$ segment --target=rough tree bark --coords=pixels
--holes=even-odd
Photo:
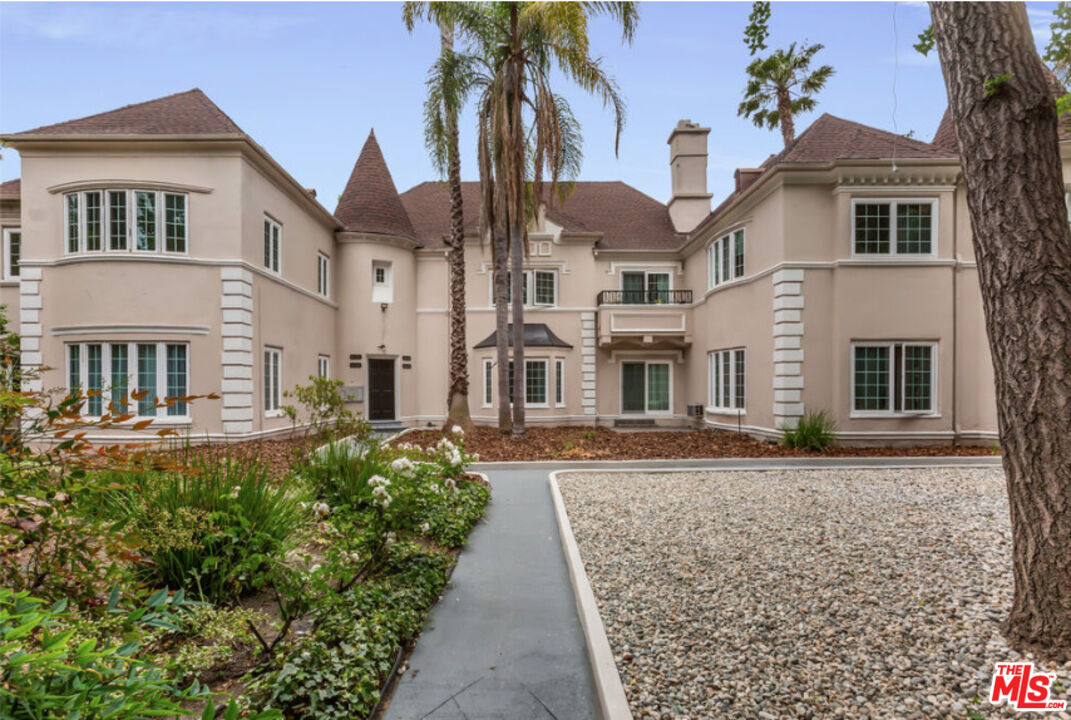
[[[776,92],[778,104],[778,116],[780,128],[784,144],[786,147],[794,140],[795,134],[791,98],[790,93],[788,89],[779,87]]]
[[[496,320],[496,331],[498,419],[499,432],[508,433],[512,431],[512,422],[509,381],[509,353],[506,339],[508,334],[509,312],[508,271],[509,262],[508,241],[505,232],[497,230],[492,233],[494,276],[493,280]]]
[[[450,344],[448,408],[446,428],[460,424],[467,432],[472,426],[468,397],[469,391],[468,356],[466,337],[466,300],[463,209],[460,163],[457,109],[446,108],[446,118],[448,139],[448,185],[450,197],[450,233],[448,258],[450,279]],[[445,24],[441,29],[441,43],[445,50],[453,50],[453,28]]]
[[[510,29],[513,49],[506,72],[508,128],[509,140],[506,147],[510,211],[509,223],[512,284],[513,362],[514,372],[512,434],[518,436],[525,434],[526,368],[524,358],[524,300],[523,261],[525,253],[525,162],[524,158],[525,140],[522,116],[522,81],[524,71],[521,48],[522,40],[518,28],[518,4],[510,4]]]
[[[1012,646],[1056,659],[1071,659],[1071,244],[1058,139],[1056,106],[1049,77],[1037,53],[1023,3],[930,3],[934,29],[959,147],[995,378],[998,418],[1013,535],[1014,601],[1003,631]]]

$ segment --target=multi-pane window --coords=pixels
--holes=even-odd
[[[281,403],[281,372],[282,350],[278,348],[266,347],[264,351],[263,385],[265,413],[278,413]]]
[[[857,255],[932,255],[935,249],[936,221],[936,201],[923,199],[897,200],[879,200],[857,199],[852,201],[852,231],[853,253]]]
[[[622,413],[632,413],[669,412],[671,405],[671,371],[669,362],[656,361],[654,362],[622,362],[621,369]]]
[[[622,303],[627,304],[653,304],[668,303],[672,301],[671,292],[671,272],[663,271],[622,271],[621,275],[622,289]]]
[[[180,399],[189,394],[189,349],[186,343],[136,343],[116,342],[110,343],[90,342],[67,344],[67,374],[69,391],[74,394],[81,390],[86,396],[82,411],[86,416],[99,417],[105,414],[131,412],[140,417],[186,417],[188,405]],[[165,388],[162,398],[157,388]]]
[[[281,233],[281,226],[277,222],[266,216],[264,220],[264,266],[273,272],[279,273],[280,269]]]
[[[853,399],[853,411],[866,414],[929,414],[935,412],[936,360],[936,344],[905,342],[855,343],[852,347]]]
[[[17,279],[20,274],[21,244],[21,230],[16,228],[4,229],[3,238],[3,275],[4,279]]]
[[[330,356],[320,354],[317,359],[317,372],[319,377],[326,379],[330,379]]]
[[[555,361],[555,404],[560,407],[564,405],[564,359],[558,358]]]
[[[525,360],[525,375],[524,379],[526,407],[537,406],[548,406],[548,361],[544,359]],[[508,370],[509,402],[512,402],[514,383],[514,365],[511,359]],[[485,373],[490,374],[491,368],[490,364],[485,364]]]
[[[743,277],[745,273],[745,229],[739,229],[731,233],[723,236],[714,241],[707,249],[707,261],[708,289],[729,281]]]
[[[65,197],[65,228],[67,252],[156,252],[161,249],[158,240],[161,236],[166,238],[163,251],[184,254],[187,249],[187,198],[186,194],[140,189],[109,189],[68,193]],[[163,215],[158,210],[162,205],[166,211]]]
[[[484,359],[483,364],[483,407],[491,407],[493,404],[493,389],[494,383],[493,372],[494,362],[490,359]]]
[[[552,270],[524,270],[522,276],[522,293],[524,306],[553,306],[557,304],[557,272]],[[507,272],[507,297],[512,298],[512,274]],[[491,302],[493,305],[493,278],[492,276]]]
[[[743,348],[732,349],[710,352],[708,356],[708,405],[715,411],[743,411],[745,407],[746,379],[746,354]]]
[[[317,253],[317,290],[320,295],[327,297],[330,293],[330,258],[322,253]]]

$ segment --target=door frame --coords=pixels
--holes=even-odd
[[[392,421],[400,421],[400,399],[399,366],[399,357],[396,355],[373,355],[369,354],[367,357],[365,376],[366,398],[366,417],[371,422],[371,365],[373,360],[388,360],[392,361],[394,366],[393,386],[394,407]]]
[[[619,415],[635,417],[642,416],[672,416],[674,412],[674,387],[675,375],[673,358],[645,358],[629,357],[618,359],[619,369],[618,374],[619,396]],[[644,368],[644,408],[643,412],[633,411],[624,410],[625,399],[623,364],[642,364]],[[648,405],[648,377],[647,366],[651,364],[664,364],[668,366],[668,410],[649,410]]]

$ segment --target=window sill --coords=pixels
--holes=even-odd
[[[277,418],[284,417],[285,413],[281,410],[269,410],[264,413],[264,418]]]
[[[728,408],[708,406],[705,409],[706,414],[741,416],[746,415],[747,411],[743,408]]]
[[[927,412],[915,412],[917,413],[905,412],[875,411],[853,411],[849,415],[850,419],[903,419],[907,418],[918,419],[939,419],[943,416],[939,413]]]
[[[148,420],[153,423],[146,428],[146,432],[151,432],[151,428],[165,426],[169,427],[182,426],[189,426],[193,424],[192,416],[166,416],[162,417],[138,416],[126,421],[113,423],[112,427],[128,429],[137,423]],[[82,416],[82,419],[89,422],[96,422],[102,419],[98,416]]]

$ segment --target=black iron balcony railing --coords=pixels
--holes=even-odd
[[[646,305],[669,304],[690,304],[692,300],[692,290],[650,290],[605,290],[598,293],[597,300],[597,305]]]

